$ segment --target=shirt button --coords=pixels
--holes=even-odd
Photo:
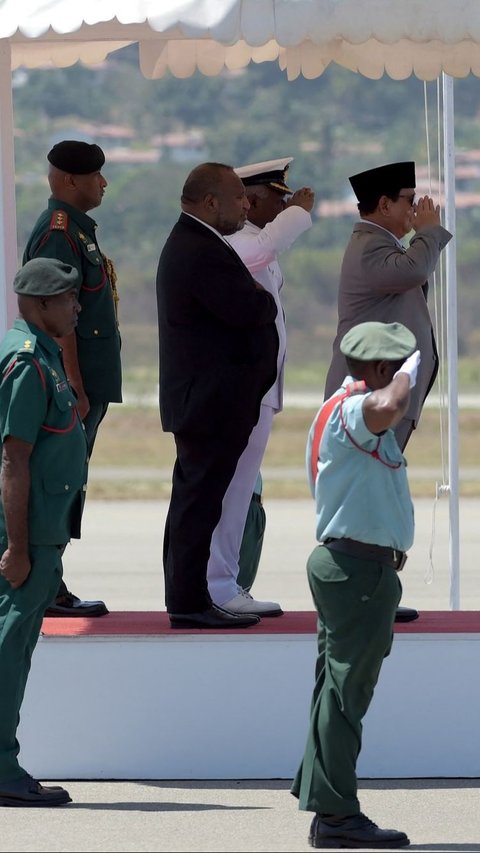
[[[67,491],[69,490],[69,484],[65,484],[64,488],[66,492]]]
[[[72,406],[72,402],[70,401],[68,401],[68,406],[72,407],[70,406]]]
[[[94,335],[98,335],[99,333],[98,329],[94,329],[93,331]]]

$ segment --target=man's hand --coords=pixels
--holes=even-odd
[[[308,212],[311,212],[313,208],[315,199],[315,192],[309,187],[303,187],[293,193],[286,203],[286,207],[289,207],[293,205],[299,206]]]
[[[423,227],[432,226],[441,224],[440,217],[440,205],[435,205],[432,198],[426,195],[426,196],[419,198],[415,206],[415,214],[413,222],[413,227],[416,232]]]
[[[401,368],[394,374],[394,378],[402,373],[407,375],[409,379],[409,386],[411,390],[415,386],[418,369],[421,358],[420,350],[416,350],[412,355],[407,358]]]
[[[84,390],[82,385],[81,389],[77,389],[71,381],[70,384],[74,391],[77,399],[76,403],[78,412],[81,420],[84,420],[88,413],[90,409],[90,405],[89,400]]]
[[[28,553],[24,552],[17,552],[12,549],[7,548],[0,561],[0,573],[10,584],[13,589],[17,589],[22,586],[29,576],[31,569],[30,559]]]

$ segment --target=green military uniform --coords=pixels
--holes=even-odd
[[[6,579],[0,575],[0,683],[2,687],[2,700],[0,704],[0,781],[19,779],[26,774],[17,761],[19,748],[16,731],[32,654],[38,639],[44,612],[56,595],[62,574],[61,552],[72,536],[78,539],[87,477],[87,446],[85,430],[78,416],[75,397],[67,381],[58,344],[37,327],[23,320],[17,320],[0,345],[0,437],[2,444],[8,435],[33,445],[29,466],[31,478],[28,513],[28,530],[31,571],[26,581],[17,589],[13,589]],[[0,555],[8,548],[3,499],[0,503]]]
[[[91,457],[99,426],[107,411],[109,402],[122,402],[121,385],[122,381],[120,352],[121,344],[117,314],[118,295],[116,288],[116,276],[111,261],[102,254],[96,238],[96,222],[84,212],[53,197],[48,200],[48,207],[39,217],[34,227],[24,252],[23,263],[38,257],[57,259],[69,264],[77,269],[79,277],[78,300],[82,308],[76,330],[77,358],[85,392],[89,400],[90,408],[84,420],[89,457]],[[96,168],[98,164],[87,158],[86,164],[78,158],[77,168],[84,173]],[[107,611],[103,602],[85,602],[85,604],[101,606],[100,616]],[[63,581],[59,590],[60,600],[65,594],[70,595]],[[80,607],[77,612],[81,616],[84,608]]]
[[[261,473],[259,472],[248,510],[239,555],[239,573],[237,579],[237,584],[248,592],[251,588],[256,578],[262,551],[266,522],[266,516],[261,497],[263,485]]]
[[[318,653],[308,735],[304,755],[291,789],[301,809],[316,812],[309,839],[313,847],[394,847],[409,843],[404,833],[379,829],[361,814],[357,792],[356,762],[361,748],[362,722],[371,702],[384,658],[391,652],[395,614],[402,590],[397,572],[402,567],[414,534],[414,513],[407,480],[406,463],[391,427],[380,434],[371,433],[364,418],[364,396],[372,393],[364,381],[356,382],[347,376],[341,389],[320,408],[309,432],[306,457],[309,484],[316,503],[316,537],[319,543],[308,559],[307,575],[318,617]],[[341,352],[354,362],[403,362],[416,348],[415,336],[401,324],[371,323],[355,325],[342,339]]]
[[[79,365],[85,391],[90,402],[98,403],[121,402],[121,379],[120,338],[117,319],[115,277],[111,263],[101,253],[96,237],[96,222],[89,216],[76,208],[50,197],[47,209],[40,215],[34,227],[24,252],[23,263],[35,257],[54,258],[71,265],[78,270],[80,284],[78,297],[82,310],[79,316],[76,333]]]

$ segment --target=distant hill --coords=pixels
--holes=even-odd
[[[51,145],[63,138],[80,138],[100,143],[107,155],[104,173],[109,183],[102,206],[94,212],[102,248],[113,259],[118,271],[123,322],[151,325],[155,318],[154,281],[158,257],[164,241],[178,215],[180,191],[189,169],[203,160],[217,160],[235,165],[289,155],[294,157],[289,179],[294,186],[309,184],[315,189],[317,202],[315,226],[283,257],[282,266],[287,284],[284,299],[290,334],[290,357],[295,362],[328,356],[336,314],[336,293],[340,261],[356,213],[347,175],[393,160],[416,159],[420,190],[437,194],[438,176],[427,172],[427,162],[438,163],[438,151],[427,152],[424,106],[427,101],[429,139],[437,142],[436,83],[425,84],[413,77],[401,82],[385,78],[373,81],[332,65],[319,79],[289,81],[274,63],[251,65],[244,71],[207,78],[198,73],[184,81],[169,76],[152,82],[141,77],[134,45],[93,69],[79,65],[63,69],[14,72],[14,113],[19,257],[31,228],[48,195],[45,156]],[[457,151],[457,204],[458,306],[461,354],[476,354],[480,321],[480,299],[478,295],[480,191],[480,153],[477,148],[480,90],[477,77],[455,81],[455,127]]]

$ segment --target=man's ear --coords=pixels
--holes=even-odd
[[[63,177],[64,186],[70,190],[73,189],[75,190],[77,187],[74,175],[69,173],[65,173]]]
[[[205,196],[203,201],[205,209],[211,212],[216,212],[218,208],[218,198],[212,193],[207,193]]]
[[[378,202],[378,208],[379,212],[383,215],[388,215],[390,207],[392,201],[387,195],[382,195]]]

